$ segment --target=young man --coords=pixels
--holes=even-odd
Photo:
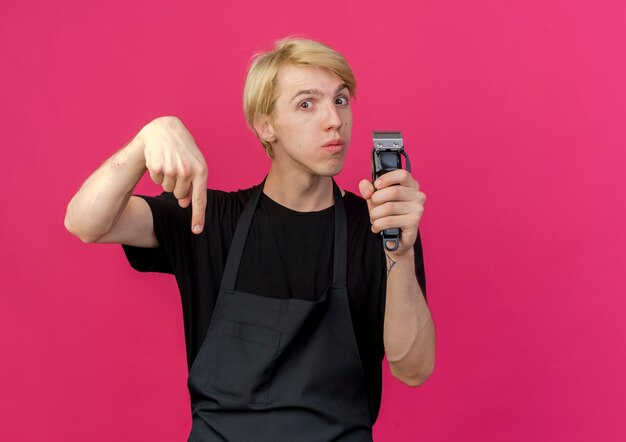
[[[328,46],[302,38],[279,41],[273,51],[257,56],[249,70],[244,91],[244,109],[248,121],[273,161],[267,177],[259,186],[236,192],[206,191],[207,165],[191,135],[176,117],[157,118],[142,129],[133,140],[93,173],[68,205],[66,228],[86,242],[121,243],[134,268],[175,274],[183,305],[193,423],[189,441],[368,441],[381,399],[381,362],[385,352],[393,375],[410,386],[420,385],[431,375],[434,364],[434,327],[426,302],[421,243],[417,232],[426,197],[410,174],[400,169],[386,174],[374,183],[364,180],[358,185],[363,198],[339,189],[331,178],[341,171],[350,141],[352,124],[351,101],[355,92],[355,80],[346,59]],[[158,197],[130,196],[145,170],[167,192]],[[384,252],[379,232],[389,227],[401,227],[400,247],[394,252]]]

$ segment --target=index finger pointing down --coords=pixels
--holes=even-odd
[[[193,180],[192,187],[192,232],[196,234],[201,233],[204,227],[207,195],[206,184],[206,179],[202,177],[197,177]]]

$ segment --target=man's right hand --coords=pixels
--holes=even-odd
[[[189,132],[178,118],[169,116],[157,118],[145,126],[127,145],[112,156],[90,175],[70,202],[66,212],[65,225],[68,230],[85,242],[119,243],[141,247],[155,247],[159,245],[155,232],[151,210],[145,199],[131,195],[147,169],[155,182],[169,192],[173,192],[182,207],[192,206],[191,231],[196,234],[201,233],[204,227],[207,189],[207,167],[203,156]]]
[[[190,133],[179,119],[173,116],[164,116],[154,120],[144,127],[137,135],[137,140],[143,144],[146,167],[153,181],[161,186],[166,192],[173,192],[181,207],[185,208],[192,204],[192,233],[200,234],[204,228],[206,204],[207,178],[208,173],[205,159]]]

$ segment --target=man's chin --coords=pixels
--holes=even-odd
[[[328,177],[333,177],[339,174],[342,170],[344,166],[344,162],[342,160],[341,164],[335,165],[330,165],[324,170],[319,171],[319,176]]]

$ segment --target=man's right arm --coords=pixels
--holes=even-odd
[[[112,243],[121,243],[141,247],[157,247],[158,243],[154,230],[151,210],[143,199],[130,195],[147,169],[154,182],[161,185],[166,192],[173,192],[182,208],[192,204],[192,222],[190,227],[193,233],[200,233],[204,225],[206,198],[207,167],[203,156],[192,137],[177,117],[160,117],[145,126],[132,141],[110,158],[89,177],[68,205],[65,220],[65,228],[85,242]]]

